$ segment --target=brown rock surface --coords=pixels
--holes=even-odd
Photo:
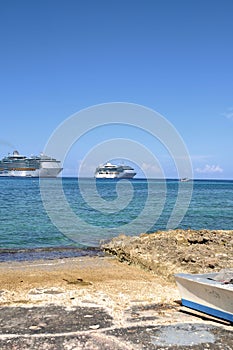
[[[202,273],[212,271],[218,271],[224,268],[233,267],[233,231],[229,230],[227,231],[217,230],[213,231],[209,230],[186,230],[176,229],[178,230],[160,231],[150,234],[142,234],[137,237],[133,237],[121,235],[102,245],[102,249],[106,252],[116,256],[121,261],[125,261],[130,264],[135,264],[152,271],[156,274],[173,280],[173,275],[179,272]]]

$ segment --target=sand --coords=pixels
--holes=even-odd
[[[79,304],[86,299],[95,300],[105,306],[113,308],[124,309],[133,304],[135,300],[139,303],[143,304],[150,303],[171,303],[180,298],[175,284],[170,283],[161,277],[155,275],[136,266],[130,266],[125,263],[120,263],[113,257],[98,257],[91,257],[71,258],[54,260],[27,262],[9,262],[0,264],[0,305],[40,305],[50,303],[70,305]]]

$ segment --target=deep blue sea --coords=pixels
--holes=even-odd
[[[180,182],[176,180],[147,180],[143,179],[123,180],[101,180],[69,178],[45,179],[41,180],[30,178],[0,178],[0,261],[42,258],[51,258],[97,254],[100,241],[109,239],[121,233],[125,233],[129,235],[137,235],[143,232],[151,232],[173,228],[212,229],[233,229],[233,181],[217,181],[197,180],[186,182]]]

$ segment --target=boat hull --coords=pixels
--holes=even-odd
[[[223,319],[233,322],[233,284],[223,284],[219,282],[209,279],[213,277],[217,274],[202,274],[198,275],[184,274],[176,274],[175,278],[181,297],[182,305],[201,312]]]
[[[95,177],[97,179],[131,179],[137,174],[135,173],[131,174],[127,173],[129,174],[125,173],[127,174],[96,174]]]
[[[46,177],[50,178],[57,177],[59,173],[60,173],[62,169],[60,168],[40,168],[42,169],[28,170],[14,170],[4,171],[0,172],[0,177],[31,177],[35,178],[42,177]]]
[[[119,177],[115,174],[96,174],[95,177],[97,179],[116,179]]]
[[[129,173],[125,172],[124,174],[120,174],[118,177],[118,178],[123,179],[131,179],[137,174],[135,173]]]

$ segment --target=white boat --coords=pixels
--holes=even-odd
[[[174,275],[181,297],[182,305],[187,307],[210,315],[219,318],[233,322],[233,269],[220,271],[219,273],[199,274],[186,274],[182,273]]]
[[[109,162],[106,163],[97,167],[95,173],[94,177],[98,179],[121,179],[126,178],[130,179],[134,177],[136,174],[136,173],[133,168],[127,165],[122,164],[120,165],[116,165],[112,164]]]
[[[180,182],[187,182],[191,180],[188,178],[182,178],[181,177]]]
[[[28,157],[21,155],[18,151],[14,151],[13,154],[9,154],[9,155],[0,160],[0,176],[15,177],[56,177],[62,170],[61,166],[60,161],[40,153],[40,156],[34,156]]]

